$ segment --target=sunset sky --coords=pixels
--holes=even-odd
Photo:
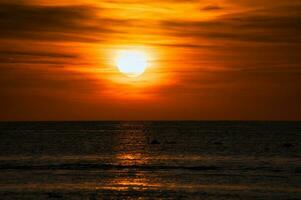
[[[0,120],[177,120],[301,120],[301,0],[295,0],[158,0],[0,0]],[[139,77],[128,77],[118,71],[116,64],[116,57],[120,51],[133,50],[145,53],[148,58],[148,69]]]

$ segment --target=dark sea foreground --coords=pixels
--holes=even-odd
[[[265,199],[296,200],[301,198],[301,122],[180,122],[17,122],[0,122],[0,199],[91,199],[200,199]]]

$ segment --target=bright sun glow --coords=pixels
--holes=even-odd
[[[127,51],[123,51],[119,52],[116,62],[118,68],[120,72],[130,77],[137,77],[144,73],[148,65],[147,59],[146,55],[142,52],[138,51],[134,51],[128,50]]]

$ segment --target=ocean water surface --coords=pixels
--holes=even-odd
[[[213,122],[199,121],[176,121],[170,122],[162,121],[139,122],[0,122],[0,199],[134,199],[266,199],[301,199],[301,122],[259,122],[219,121]]]

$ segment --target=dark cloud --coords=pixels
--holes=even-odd
[[[222,10],[223,8],[223,7],[216,5],[210,5],[206,6],[200,9],[203,11],[213,11]]]
[[[39,51],[37,46],[37,49],[33,50],[29,48],[22,49],[21,47],[12,46],[8,47],[5,44],[4,47],[0,49],[0,67],[4,66],[5,65],[12,64],[10,65],[16,64],[19,66],[23,64],[27,64],[34,65],[43,64],[60,66],[65,64],[72,63],[72,60],[79,58],[79,55],[69,52],[56,52],[53,50],[47,50],[47,49]]]
[[[31,39],[55,41],[68,41],[91,42],[101,41],[105,40],[106,33],[112,33],[113,31],[109,26],[119,23],[124,23],[123,20],[108,19],[97,17],[95,8],[91,6],[42,6],[26,4],[5,3],[0,4],[0,35],[1,39],[9,38],[16,39]],[[98,13],[100,10],[98,7],[97,9]]]
[[[77,56],[73,54],[61,53],[46,52],[42,52],[32,51],[33,52],[25,51],[6,51],[0,50],[0,55],[5,56],[11,57],[12,56],[23,56],[40,57],[44,57],[61,58],[76,58]]]
[[[279,12],[272,12],[275,10],[263,10],[251,12],[228,15],[221,16],[220,18],[210,21],[199,21],[195,22],[189,21],[163,21],[162,25],[169,35],[172,36],[198,38],[202,38],[229,41],[244,41],[251,42],[274,43],[300,43],[301,41],[301,23],[301,6],[298,6],[298,10],[296,7],[284,7],[286,15],[279,14]]]
[[[15,28],[19,28],[19,30],[46,30],[66,29],[78,29],[80,25],[78,21],[88,19],[91,17],[89,12],[92,8],[80,6],[53,6],[49,7],[45,6],[23,5],[11,4],[2,4],[0,8],[1,24],[2,29],[10,29],[15,30]]]

